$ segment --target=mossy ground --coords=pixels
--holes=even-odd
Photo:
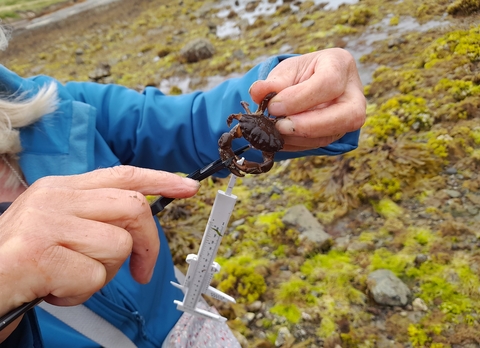
[[[0,18],[5,21],[8,22],[24,18],[33,18],[33,17],[52,12],[65,7],[70,6],[80,1],[78,0],[6,0],[2,0],[0,3]]]
[[[429,31],[401,33],[401,40],[392,45],[391,38],[373,44],[373,51],[361,58],[364,65],[378,65],[371,82],[364,88],[368,103],[368,117],[357,151],[335,158],[305,158],[276,165],[270,173],[241,179],[235,189],[240,198],[231,221],[236,223],[222,243],[218,261],[224,266],[215,281],[218,287],[237,298],[239,304],[234,306],[216,304],[231,326],[246,337],[251,347],[272,347],[279,328],[286,325],[295,336],[284,346],[375,347],[381,340],[389,340],[392,347],[456,347],[468,344],[479,344],[480,315],[480,175],[480,20],[477,1],[461,0],[382,1],[367,0],[332,11],[324,11],[305,1],[296,15],[283,5],[274,16],[260,18],[253,25],[243,24],[241,38],[219,40],[210,30],[212,24],[221,24],[211,1],[135,1],[135,10],[113,8],[91,20],[63,27],[56,36],[43,30],[44,40],[33,40],[34,36],[21,36],[3,56],[1,62],[22,75],[49,74],[63,81],[88,79],[88,75],[101,61],[112,65],[112,82],[139,89],[172,76],[193,76],[200,88],[204,77],[247,71],[257,57],[275,54],[287,43],[296,54],[345,44],[345,37],[355,38],[387,17],[393,28],[409,17],[423,24],[433,20],[449,21],[450,25],[441,25]],[[203,183],[200,193],[194,198],[173,203],[163,214],[162,218],[176,263],[184,266],[185,254],[196,252],[217,189],[225,187],[226,180],[211,179]],[[312,254],[303,248],[296,231],[283,225],[281,218],[287,208],[298,203],[304,203],[335,239],[347,237],[368,247],[353,250],[336,243],[330,251]],[[414,298],[422,298],[428,307],[428,312],[414,312],[410,305],[403,308],[379,307],[367,296],[366,281],[369,272],[382,268],[390,269],[410,287]],[[207,37],[215,45],[216,53],[212,59],[192,64],[182,64],[178,58],[178,50],[194,37]],[[243,320],[249,304],[257,299],[265,304],[265,312],[250,322]],[[420,264],[415,261],[417,255],[426,255],[426,261]],[[240,48],[243,58],[230,58]],[[313,26],[301,25],[309,20],[315,21]]]

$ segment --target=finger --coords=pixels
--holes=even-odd
[[[352,86],[348,86],[344,95],[326,107],[321,107],[281,119],[276,124],[277,129],[284,135],[314,139],[317,138],[329,137],[358,130],[364,124],[366,116],[366,101],[364,96],[361,91]]]
[[[312,139],[303,137],[285,136],[283,137],[285,141],[284,147],[282,151],[294,152],[299,151],[303,151],[315,149],[327,146],[343,137],[346,134],[339,134],[330,136]]]
[[[125,261],[132,252],[133,242],[133,236],[126,230],[117,226],[113,223],[104,223],[72,216],[67,219],[62,215],[64,230],[64,234],[55,242],[60,245],[96,260],[100,262],[105,268],[107,273],[104,285],[112,279]],[[156,233],[152,236],[152,240],[148,242],[151,253],[156,253],[155,259],[158,254],[159,246],[158,234]],[[137,275],[133,277],[136,279]],[[146,280],[140,279],[144,282]]]
[[[118,166],[110,168],[100,169],[84,174],[68,176],[54,177],[46,177],[36,182],[37,185],[41,185],[53,187],[66,186],[81,190],[85,190],[97,188],[115,188],[138,191],[143,194],[160,195],[175,198],[181,198],[190,197],[198,191],[199,185],[197,181],[171,173],[129,166]]]
[[[265,81],[259,81],[252,85],[251,90],[252,97],[257,103],[269,92],[274,91],[278,93],[270,102],[268,108],[270,114],[277,116],[293,115],[315,107],[323,103],[334,100],[342,95],[348,83],[353,83],[356,87],[361,89],[361,82],[357,73],[354,59],[347,51],[340,49],[332,49],[284,60],[272,71]]]
[[[158,233],[148,202],[144,196],[134,191],[107,188],[80,191],[76,190],[71,195],[64,194],[68,201],[63,209],[64,213],[76,216],[83,219],[97,221],[113,225],[127,231],[131,236],[133,243],[130,265],[132,276],[141,283],[145,283],[150,280],[160,247]],[[106,243],[110,238],[112,243],[119,243],[116,247],[124,253],[129,246],[128,236],[124,235],[119,230],[104,226],[105,235],[101,236]],[[69,233],[65,242],[69,246],[68,240],[72,239],[79,244],[78,237],[74,237],[74,233]],[[86,237],[84,247],[77,251],[83,252],[93,242]],[[57,197],[63,196],[55,191],[64,191],[64,189],[49,189]],[[80,246],[72,243],[72,248]],[[115,259],[110,260],[116,265]],[[108,246],[100,245],[106,248]]]
[[[40,298],[52,294],[58,297],[67,297],[71,296],[86,299],[105,285],[106,273],[105,267],[98,261],[74,251],[60,245],[51,245],[45,248],[29,248],[25,249],[25,244],[22,240],[21,242],[11,242],[7,252],[2,257],[7,257],[12,260],[15,260],[18,265],[22,265],[22,268],[18,267],[22,275],[15,279],[14,284],[17,289],[24,289],[18,295],[23,296],[30,301],[35,298]]]
[[[45,251],[44,255],[40,261],[39,268],[48,270],[48,281],[44,283],[49,290],[48,295],[43,295],[48,303],[59,305],[76,305],[84,302],[103,287],[106,282],[107,273],[103,264],[98,261],[62,246],[55,246]],[[56,263],[57,260],[61,260],[61,262]]]

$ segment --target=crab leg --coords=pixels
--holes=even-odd
[[[264,162],[262,163],[253,162],[245,160],[242,166],[236,162],[232,163],[240,170],[248,174],[259,174],[267,172],[272,168],[274,164],[274,159],[270,156],[266,156],[264,152],[263,155]]]
[[[257,112],[259,111],[263,114],[267,108],[269,101],[278,93],[274,92],[269,92],[271,93],[268,93],[259,105]]]
[[[233,139],[242,137],[241,128],[237,125],[232,128],[230,132],[222,134],[218,142],[220,155],[221,159],[224,161],[230,158],[234,157],[235,159],[228,168],[235,176],[243,177],[244,175],[237,170],[236,167],[237,163],[240,159],[234,152],[232,149],[232,143]]]

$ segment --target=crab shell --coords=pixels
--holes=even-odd
[[[242,114],[238,119],[240,128],[243,136],[252,146],[254,148],[267,153],[274,153],[283,149],[284,144],[284,140],[282,136],[275,126],[275,121],[262,115],[254,114]]]

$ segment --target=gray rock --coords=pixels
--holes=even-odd
[[[460,192],[456,190],[447,189],[443,190],[446,194],[452,198],[457,198],[461,196],[462,195],[461,192]]]
[[[95,69],[95,70],[89,73],[88,76],[92,81],[98,82],[102,82],[103,79],[111,75],[111,66],[107,63],[101,62]]]
[[[325,232],[324,228],[321,224],[310,212],[304,205],[297,205],[288,209],[282,220],[285,225],[292,228],[296,228],[300,233],[301,238],[306,241],[314,244],[316,249],[317,248],[321,250],[326,250],[332,245],[333,241],[331,236]]]
[[[197,62],[206,59],[210,58],[214,55],[215,51],[214,47],[209,40],[203,38],[199,38],[193,40],[188,43],[180,50],[179,54],[186,62],[191,63]]]
[[[381,334],[377,338],[375,347],[378,348],[390,348],[394,347],[395,341],[389,339],[385,336]]]
[[[248,324],[248,323],[252,322],[255,318],[255,313],[249,312],[247,312],[244,316],[244,322]]]
[[[428,310],[428,308],[424,301],[420,298],[415,298],[412,303],[413,309],[416,311],[422,311],[427,312]]]
[[[313,319],[311,315],[305,312],[302,312],[302,319],[305,321],[312,321],[312,319]]]
[[[315,21],[313,20],[308,20],[302,23],[302,27],[307,28],[308,28],[314,25],[315,23]]]
[[[346,251],[350,243],[350,236],[346,236],[344,237],[340,237],[335,239],[335,244],[334,248],[341,251]]]
[[[447,174],[452,175],[457,173],[457,169],[453,167],[450,167],[446,169],[445,172]]]
[[[348,245],[347,250],[347,251],[352,252],[358,252],[371,250],[375,247],[370,243],[358,241],[354,241]]]
[[[397,277],[390,270],[380,269],[369,274],[367,281],[367,286],[375,302],[382,305],[397,306],[403,306],[407,304],[411,295],[410,289]]]
[[[261,301],[256,301],[252,303],[248,305],[247,304],[247,309],[251,312],[255,312],[259,311],[262,307],[262,305],[263,305]]]
[[[420,254],[416,255],[414,262],[417,267],[419,266],[428,260],[428,256],[424,254]]]
[[[277,338],[275,342],[275,346],[278,347],[279,347],[283,346],[292,335],[287,327],[281,327],[278,332]]]

